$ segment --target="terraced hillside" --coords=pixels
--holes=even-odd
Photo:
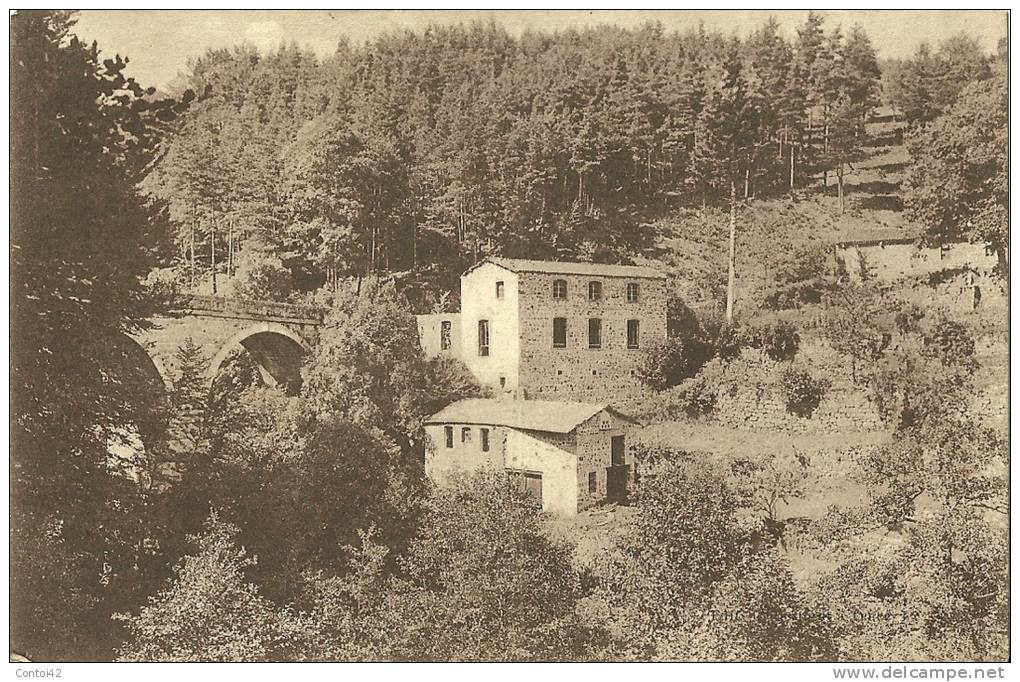
[[[891,116],[880,116],[866,128],[870,139],[864,149],[865,158],[848,170],[845,176],[846,210],[841,215],[834,176],[829,175],[828,186],[823,188],[821,176],[813,187],[798,190],[794,196],[774,199],[752,199],[738,208],[736,263],[737,312],[755,308],[774,283],[778,272],[793,265],[804,253],[830,251],[833,244],[843,240],[915,237],[922,228],[907,219],[903,210],[902,189],[909,157],[902,140],[902,124],[891,120]],[[728,214],[726,207],[678,210],[655,223],[660,263],[676,278],[676,283],[686,298],[695,302],[723,300],[725,296],[728,241]]]

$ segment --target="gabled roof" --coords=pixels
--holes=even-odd
[[[485,263],[492,263],[515,273],[534,272],[556,274],[587,275],[605,277],[617,277],[643,279],[665,279],[666,275],[652,267],[638,266],[614,265],[579,262],[570,262],[515,259],[499,257],[490,257],[465,270],[465,275]]]
[[[428,418],[425,423],[429,424],[450,423],[487,425],[556,433],[568,433],[601,411],[606,410],[627,421],[634,421],[604,404],[558,401],[502,399],[464,399],[450,405]]]

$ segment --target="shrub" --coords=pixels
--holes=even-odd
[[[748,329],[744,336],[746,342],[750,347],[762,350],[771,359],[777,361],[788,361],[794,358],[799,349],[800,341],[800,336],[795,325],[785,320],[780,320],[772,322],[762,323]]]
[[[686,380],[679,385],[660,392],[645,402],[640,411],[643,417],[656,421],[673,421],[687,419],[694,419],[710,415],[715,410],[717,399],[717,392],[700,372],[696,377]]]
[[[445,486],[435,489],[429,500],[417,534],[401,563],[403,579],[393,587],[390,617],[393,623],[394,658],[413,660],[573,660],[586,657],[586,637],[576,617],[576,605],[581,593],[580,577],[573,566],[569,547],[546,536],[537,505],[500,470],[452,477]]]
[[[966,365],[972,362],[975,354],[975,341],[969,330],[964,324],[941,317],[924,335],[923,338],[925,353],[940,360],[944,366]]]
[[[860,378],[858,369],[877,361],[889,345],[892,330],[883,318],[888,317],[892,307],[875,288],[856,286],[847,286],[826,299],[826,312],[823,328],[825,337],[836,352],[850,359],[852,378],[857,382]],[[908,311],[900,323],[907,328],[912,324],[913,313]]]
[[[706,362],[712,358],[712,347],[699,338],[692,336],[685,338],[675,337],[649,347],[644,351],[637,370],[637,377],[644,383],[656,391],[661,391],[678,385],[685,379],[692,378]]]
[[[677,386],[685,380],[693,377],[710,361],[716,357],[726,360],[736,358],[745,342],[739,328],[716,313],[710,312],[699,317],[679,300],[670,300],[668,318],[668,340],[664,343],[647,347],[638,369],[638,378],[655,390],[660,391]]]
[[[794,249],[787,255],[781,258],[775,273],[775,288],[766,294],[763,301],[765,307],[774,310],[798,309],[807,304],[819,304],[824,296],[834,288],[835,282],[830,275],[828,262],[829,250],[824,244],[812,244]]]
[[[713,340],[716,357],[726,361],[731,360],[739,356],[741,348],[744,344],[744,340],[740,328],[734,324],[729,322],[721,324]]]
[[[127,620],[131,638],[121,651],[121,661],[265,661],[293,658],[295,643],[291,635],[293,625],[290,613],[277,607],[259,593],[257,586],[248,581],[245,573],[256,561],[237,542],[238,528],[219,521],[214,513],[207,524],[203,534],[193,538],[198,550],[183,559],[169,585],[135,616]]]
[[[772,291],[764,299],[763,303],[766,308],[773,310],[789,310],[798,309],[810,304],[817,304],[821,302],[826,294],[833,289],[834,285],[832,280],[825,278],[818,278],[807,281],[790,284]]]
[[[715,587],[710,608],[704,609],[702,622],[697,625],[690,637],[689,645],[677,651],[697,660],[744,661],[813,661],[836,660],[839,654],[836,629],[832,627],[831,617],[826,608],[797,587],[788,563],[775,549],[748,555],[738,567]]]
[[[829,386],[827,379],[815,377],[805,369],[793,367],[787,367],[781,372],[779,385],[785,401],[787,412],[808,419],[818,407]]]
[[[728,361],[738,356],[745,341],[741,333],[741,328],[715,311],[703,315],[698,322],[703,340],[712,350],[712,355]]]
[[[709,598],[714,584],[721,580],[739,563],[742,552],[746,549],[747,533],[738,520],[739,499],[726,473],[702,458],[677,451],[674,457],[662,451],[655,453],[656,464],[643,467],[635,503],[636,514],[630,531],[623,539],[621,549],[633,562],[634,576],[641,576],[637,596],[645,606],[642,618],[648,619],[653,631],[671,629],[688,623],[696,608]]]

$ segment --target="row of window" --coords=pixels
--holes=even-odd
[[[567,318],[558,317],[553,319],[552,340],[552,348],[567,348]],[[602,347],[602,320],[598,318],[588,318],[588,349],[598,349]],[[490,348],[490,328],[488,320],[478,320],[478,350],[479,356],[488,356]],[[627,320],[626,331],[626,341],[628,349],[638,349],[640,341],[640,321],[635,319]]]
[[[568,294],[567,281],[563,279],[558,279],[553,281],[552,288],[552,295],[554,299],[566,299]],[[626,299],[628,303],[635,303],[639,302],[640,296],[640,283],[630,282],[626,286]],[[602,299],[602,282],[596,281],[592,281],[588,283],[588,300],[593,301],[598,301]],[[495,284],[496,299],[503,299],[505,290],[504,281],[497,281]]]
[[[558,279],[553,281],[552,288],[552,297],[555,299],[566,299],[568,295],[568,290],[567,281],[563,279]],[[640,287],[639,283],[629,281],[626,285],[626,299],[628,303],[637,303],[640,299]],[[603,295],[602,282],[596,281],[592,281],[588,283],[588,300],[593,301],[597,301],[601,300]]]
[[[567,348],[567,318],[553,318],[552,341],[553,348]],[[588,318],[588,347],[594,350],[602,347],[602,320],[598,318]],[[626,333],[627,349],[639,349],[640,321],[635,319],[627,320]]]
[[[481,451],[486,452],[490,451],[490,429],[486,428],[480,428]],[[446,448],[454,448],[454,426],[445,426],[445,440]],[[472,442],[472,431],[471,427],[461,427],[461,442],[466,444]]]

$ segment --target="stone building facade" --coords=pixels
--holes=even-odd
[[[530,399],[556,399],[607,402],[644,391],[635,374],[643,347],[666,339],[666,278],[660,272],[644,267],[491,258],[469,269],[461,278],[461,358],[481,383],[515,397]]]
[[[442,485],[456,472],[468,472],[480,469],[503,470],[516,479],[525,490],[539,501],[544,512],[572,515],[606,501],[626,501],[628,487],[633,477],[632,463],[627,452],[626,431],[633,421],[603,404],[506,399],[468,399],[454,403],[431,417],[425,426],[428,437],[425,470],[430,479]]]

